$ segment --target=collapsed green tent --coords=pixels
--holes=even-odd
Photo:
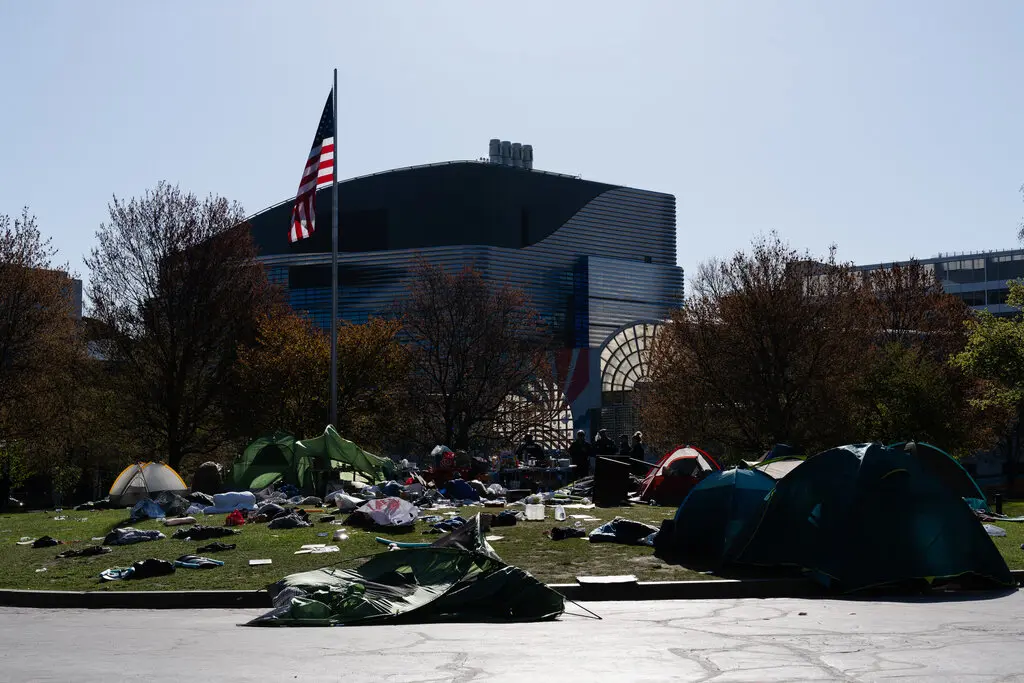
[[[858,444],[835,448],[811,457],[775,485],[756,532],[737,560],[743,564],[770,566],[797,566],[827,586],[846,592],[891,584],[959,577],[976,579],[979,584],[990,586],[1012,586],[1014,582],[1007,565],[971,510],[933,471],[908,452],[875,444]]]
[[[656,553],[660,557],[689,567],[702,569],[717,568],[731,561],[746,544],[760,519],[768,496],[777,484],[772,477],[757,469],[733,469],[711,473],[692,489],[677,511],[674,522],[664,525],[655,540]]]
[[[295,455],[297,460],[312,463],[326,463],[330,469],[350,470],[358,473],[373,483],[386,481],[395,474],[395,466],[392,460],[372,454],[362,449],[354,443],[341,437],[332,425],[328,425],[322,436],[295,442]]]
[[[564,597],[526,572],[503,562],[482,537],[486,527],[479,514],[460,529],[443,537],[429,547],[398,550],[377,554],[355,569],[326,568],[292,575],[269,587],[275,608],[248,625],[293,626],[324,626],[438,622],[443,621],[537,621],[557,618],[564,610]]]
[[[250,444],[236,461],[232,469],[232,480],[236,490],[258,490],[273,484],[290,484],[307,493],[314,493],[323,482],[316,480],[316,473],[350,471],[358,474],[371,483],[384,482],[393,475],[395,468],[393,461],[372,454],[340,436],[330,424],[320,437],[298,441],[289,434],[281,432],[259,438]]]

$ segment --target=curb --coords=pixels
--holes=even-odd
[[[827,590],[820,584],[804,579],[767,579],[737,580],[733,579],[686,581],[644,582],[630,582],[607,584],[553,584],[549,586],[569,600],[590,602],[603,601],[691,600],[708,599],[798,597],[818,597],[827,595]]]
[[[821,584],[805,579],[795,578],[737,580],[733,579],[690,581],[548,584],[568,600],[586,602],[613,601],[687,600],[754,598],[816,598],[831,595]],[[0,607],[67,609],[267,609],[271,607],[269,593],[264,590],[203,591],[42,591],[0,589]],[[1024,570],[1012,570],[1012,575],[1018,585],[1024,584]]]
[[[272,603],[266,590],[234,591],[39,591],[2,589],[0,593],[0,606],[30,608],[73,609],[157,609],[270,608]]]

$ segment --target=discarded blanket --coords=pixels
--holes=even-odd
[[[617,517],[615,519],[600,526],[590,532],[589,537],[590,543],[607,542],[631,545],[653,545],[653,536],[657,534],[659,529],[649,525]]]
[[[457,516],[450,519],[437,522],[432,524],[430,533],[447,533],[459,528],[466,524],[466,520],[460,516]]]
[[[186,529],[181,529],[173,534],[173,539],[183,539],[195,541],[199,541],[233,535],[239,533],[234,530],[221,527],[213,527],[197,525]]]
[[[226,544],[222,542],[213,542],[213,543],[197,548],[197,553],[220,552],[232,550],[236,549],[236,544]]]
[[[111,548],[100,545],[101,546],[90,546],[80,549],[72,549],[61,552],[56,557],[61,559],[66,558],[70,558],[94,556],[109,553],[113,550]]]
[[[225,562],[195,555],[185,555],[175,559],[174,566],[178,568],[203,569],[210,569],[223,566]]]
[[[468,482],[461,479],[455,479],[449,481],[441,491],[443,493],[453,500],[469,500],[476,501],[480,499],[480,493]]]
[[[340,491],[335,491],[328,495],[325,500],[325,504],[336,506],[340,512],[345,512],[352,511],[363,505],[366,501],[364,499],[356,497]]]
[[[326,568],[288,576],[269,588],[275,606],[270,612],[252,621],[249,625],[282,625],[322,626],[394,623],[426,623],[443,621],[494,622],[540,621],[557,618],[564,610],[564,598],[526,572],[503,562],[483,538],[487,526],[478,514],[459,529],[439,539],[429,548],[400,549],[375,555],[356,569]]]
[[[492,527],[516,526],[518,519],[518,515],[516,511],[510,510],[505,510],[495,516],[491,524]]]
[[[270,521],[278,517],[288,514],[288,511],[280,505],[273,503],[267,503],[260,506],[256,511],[253,521],[256,522],[263,522]]]
[[[130,522],[135,522],[150,519],[161,519],[167,516],[162,507],[155,501],[149,498],[145,498],[138,501],[132,509],[129,518]]]
[[[304,516],[303,511],[294,511],[288,515],[277,517],[268,524],[268,529],[286,529],[310,527],[314,525],[308,519],[308,515]]]
[[[183,497],[172,491],[162,491],[157,493],[153,500],[159,505],[167,517],[175,517],[183,515],[190,506],[190,501]]]
[[[189,494],[188,499],[192,504],[197,504],[203,507],[210,507],[214,505],[214,501],[211,495],[201,492],[195,491]]]
[[[1002,537],[1007,536],[1006,530],[1000,527],[990,524],[983,524],[983,528],[989,536],[996,537]]]
[[[238,509],[247,510],[255,509],[256,505],[256,498],[254,493],[247,491],[241,492],[232,492],[215,494],[213,497],[214,501],[214,505],[204,509],[204,514],[219,514],[228,513]]]
[[[104,538],[103,545],[127,545],[144,542],[160,540],[166,538],[164,534],[155,530],[139,530],[132,527],[123,527],[112,531]]]
[[[142,579],[174,573],[175,569],[174,565],[164,560],[150,558],[134,562],[130,568],[115,568],[104,570],[100,575],[101,580],[108,581],[131,579]]]
[[[43,536],[32,543],[32,548],[43,548],[50,547],[63,544],[62,542],[49,536]]]
[[[585,529],[574,527],[553,527],[548,534],[552,540],[556,541],[574,538],[583,538],[587,536]]]

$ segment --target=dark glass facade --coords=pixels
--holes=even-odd
[[[339,183],[339,317],[359,323],[374,315],[387,315],[408,292],[410,273],[418,259],[453,269],[471,265],[491,280],[521,287],[544,318],[558,330],[558,346],[552,349],[555,382],[570,407],[576,428],[587,428],[601,407],[600,350],[615,333],[639,321],[661,320],[683,301],[683,271],[676,266],[675,198],[671,195],[593,182],[563,175],[478,162],[453,162],[384,172]],[[317,228],[313,237],[293,245],[287,241],[292,201],[288,200],[250,217],[251,230],[271,279],[287,286],[291,305],[325,328],[329,326],[331,194],[328,187],[317,195]]]

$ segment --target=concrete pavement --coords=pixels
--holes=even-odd
[[[776,681],[817,680],[1024,681],[1024,624],[1017,618],[1024,610],[1024,592],[986,599],[877,601],[793,599],[752,599],[587,603],[603,621],[567,615],[557,622],[519,625],[461,624],[325,628],[237,628],[260,610],[155,611],[0,609],[0,679],[7,681],[234,681],[315,681],[366,680],[418,682],[439,681],[531,681]]]

